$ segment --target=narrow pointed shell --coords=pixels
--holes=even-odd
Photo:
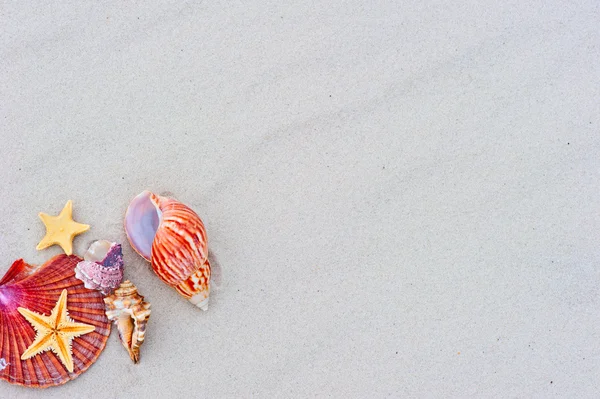
[[[69,256],[62,254],[51,259],[40,267],[29,265],[22,260],[15,261],[0,282],[0,362],[4,359],[5,367],[0,369],[0,378],[12,383],[30,387],[43,388],[62,384],[78,376],[93,364],[105,347],[110,331],[110,324],[104,312],[104,305],[102,296],[99,292],[86,289],[80,280],[75,278],[74,271],[75,266],[81,259],[75,256]],[[21,356],[34,340],[36,334],[32,326],[18,313],[17,308],[22,307],[38,313],[48,315],[58,300],[63,289],[67,289],[69,315],[74,321],[89,324],[95,327],[93,332],[74,339],[72,345],[74,369],[70,374],[53,351],[47,351],[26,360],[20,360]]]
[[[106,306],[106,314],[109,320],[113,321],[116,325],[118,329],[121,342],[128,352],[133,362],[138,363],[140,355],[140,346],[144,343],[146,326],[151,313],[150,307],[150,303],[144,301],[144,297],[139,294],[136,287],[128,279],[119,286],[112,295],[108,296],[104,299]]]
[[[210,291],[210,280],[211,270],[208,258],[207,237],[203,222],[191,208],[174,199],[156,195],[148,191],[144,191],[132,200],[128,208],[125,218],[125,228],[128,239],[131,245],[142,257],[151,262],[153,269],[160,279],[177,290],[180,294],[202,309],[207,310]]]
[[[98,290],[106,295],[112,292],[121,282],[123,278],[124,268],[121,245],[104,240],[100,240],[93,243],[84,255],[84,260],[78,263],[75,269],[75,274],[77,278],[83,282],[86,288]]]

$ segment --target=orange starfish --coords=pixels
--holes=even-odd
[[[46,234],[35,249],[41,250],[53,245],[58,244],[68,256],[72,254],[72,241],[76,235],[80,234],[88,230],[91,226],[75,222],[72,218],[72,202],[70,199],[58,216],[51,216],[42,212],[38,213],[40,218],[46,227]]]
[[[71,344],[74,338],[91,332],[95,330],[94,326],[82,323],[76,323],[68,316],[67,301],[67,290],[63,289],[60,298],[51,312],[50,316],[45,316],[21,307],[18,308],[19,313],[24,316],[37,332],[36,336],[33,342],[22,355],[20,359],[25,360],[48,350],[52,350],[59,358],[69,372],[73,372],[74,367]]]

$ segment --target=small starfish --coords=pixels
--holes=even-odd
[[[82,323],[76,323],[68,316],[67,301],[67,290],[63,289],[60,298],[51,312],[50,316],[45,316],[21,307],[17,309],[22,316],[33,326],[37,333],[33,342],[22,355],[20,359],[25,360],[48,350],[52,350],[59,358],[69,372],[73,372],[74,366],[72,355],[72,349],[71,345],[74,338],[91,332],[95,330],[94,326]]]
[[[58,216],[51,216],[42,212],[38,213],[40,218],[46,227],[46,234],[35,249],[40,250],[53,245],[58,244],[68,256],[72,254],[72,241],[76,235],[80,234],[88,230],[91,226],[75,222],[72,218],[72,202],[70,199]]]

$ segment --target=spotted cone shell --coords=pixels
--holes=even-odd
[[[148,191],[144,191],[132,200],[128,208],[125,219],[125,228],[130,244],[140,255],[150,262],[154,271],[160,279],[177,290],[180,294],[202,309],[207,310],[210,291],[210,284],[211,269],[208,258],[207,235],[202,221],[196,213],[189,207],[174,199],[156,195]]]
[[[15,261],[0,282],[0,361],[4,366],[0,368],[0,378],[12,383],[37,388],[43,388],[63,384],[75,378],[87,369],[98,357],[105,346],[110,332],[110,324],[104,312],[103,296],[99,292],[87,289],[80,280],[75,278],[74,268],[81,259],[76,256],[68,256],[63,254],[55,257],[38,267],[25,263],[22,259]],[[34,340],[36,333],[31,324],[18,313],[17,308],[22,307],[41,314],[49,315],[59,298],[63,289],[67,290],[69,316],[75,321],[95,326],[95,331],[76,338],[72,342],[74,369],[72,373],[68,372],[59,359],[52,351],[47,351],[26,360],[20,360],[21,356]]]

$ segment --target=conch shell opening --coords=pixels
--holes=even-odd
[[[127,236],[134,250],[148,261],[151,261],[152,244],[157,231],[162,219],[162,213],[155,202],[153,202],[152,195],[149,191],[144,191],[134,198],[131,202],[127,210],[125,218],[125,228]]]

